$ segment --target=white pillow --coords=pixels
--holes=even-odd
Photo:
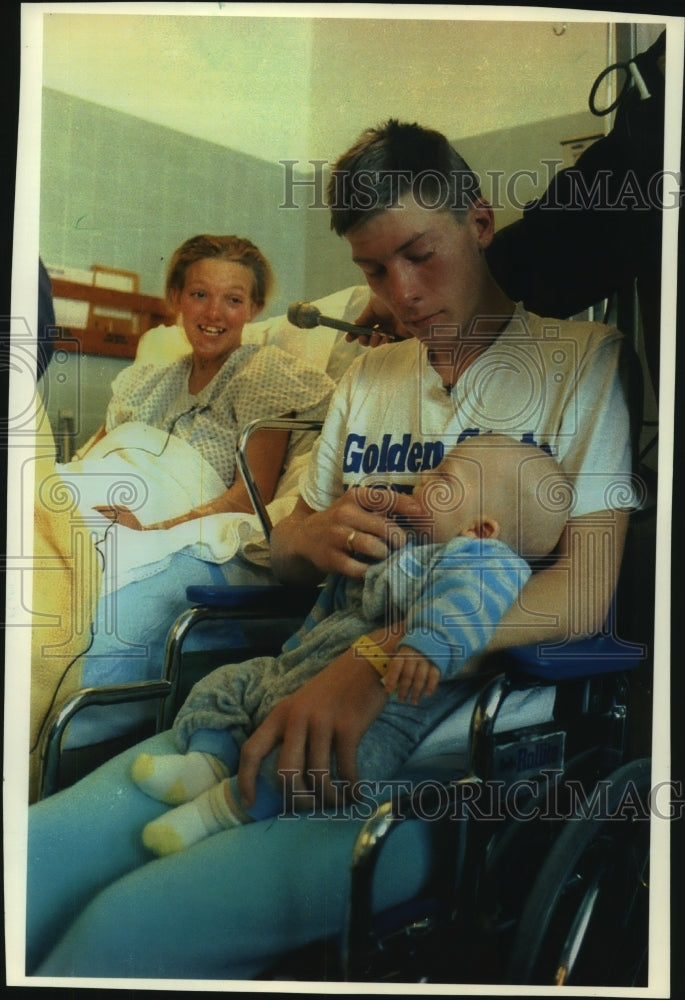
[[[307,330],[300,329],[291,324],[285,314],[247,325],[243,331],[243,344],[274,344],[313,366],[326,371],[336,382],[351,362],[364,348],[355,342],[347,343],[344,332],[322,326]],[[139,340],[135,362],[140,362],[166,365],[191,350],[183,328],[176,326],[168,327],[160,326],[147,331]],[[368,301],[369,289],[365,286],[353,286],[314,301],[323,315],[353,323]]]
[[[133,363],[156,364],[162,366],[166,366],[185,354],[190,353],[190,345],[182,327],[174,326],[158,326],[147,331],[139,339],[135,358]]]

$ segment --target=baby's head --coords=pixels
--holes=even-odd
[[[430,537],[433,542],[445,542],[457,536],[498,538],[526,559],[540,558],[553,550],[567,521],[572,494],[569,482],[556,461],[544,450],[499,434],[488,434],[465,439],[448,453],[437,468],[425,473],[414,491],[414,496],[420,499],[430,526]]]

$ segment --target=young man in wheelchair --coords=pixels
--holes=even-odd
[[[537,318],[507,296],[489,272],[484,252],[494,237],[493,211],[479,196],[476,178],[442,136],[424,128],[392,121],[368,132],[335,164],[329,188],[333,229],[345,238],[373,293],[370,307],[358,321],[405,337],[364,354],[343,376],[301,486],[301,496],[291,516],[277,525],[272,538],[273,567],[284,582],[316,583],[332,572],[361,581],[373,563],[387,558],[396,520],[416,512],[407,485],[438,450],[446,451],[465,438],[496,432],[549,450],[573,485],[573,506],[551,560],[531,576],[494,631],[487,651],[547,641],[571,643],[602,630],[615,590],[632,505],[630,418],[624,387],[625,344],[620,332],[596,323],[581,324]],[[140,791],[129,775],[140,750],[152,754],[175,752],[168,732],[112,760],[74,786],[31,807],[29,816],[27,966],[30,975],[220,979],[256,978],[291,950],[341,931],[347,910],[350,853],[362,823],[318,816],[304,822],[270,820],[223,831],[171,856],[154,859],[140,844],[140,831],[168,808]],[[273,708],[242,746],[236,784],[243,801],[251,804],[262,760],[275,751],[277,768],[292,775],[295,792],[314,791],[310,775],[335,772],[342,781],[356,781],[359,742],[386,706],[388,695],[370,661],[349,647]],[[375,903],[380,909],[410,899],[425,883],[434,866],[427,831],[402,827],[381,865]],[[389,658],[403,644],[405,627],[370,629],[370,639]],[[379,483],[393,491],[392,511],[378,505]],[[323,781],[323,799],[335,790]]]
[[[419,127],[392,122],[367,132],[333,167],[329,192],[333,229],[346,240],[372,291],[371,303],[358,322],[408,339],[376,349],[353,364],[338,388],[292,515],[275,528],[272,538],[272,565],[285,583],[317,582],[328,571],[363,577],[371,561],[386,557],[389,521],[364,489],[364,472],[401,491],[406,468],[382,458],[401,443],[405,454],[425,455],[440,442],[446,447],[469,435],[498,431],[549,449],[574,484],[574,505],[551,564],[534,574],[496,629],[487,651],[540,642],[572,641],[596,634],[604,625],[617,582],[632,503],[630,421],[624,387],[625,346],[620,332],[600,325],[541,320],[510,300],[490,275],[484,254],[494,235],[493,211],[479,195],[477,178],[441,135]],[[242,794],[249,798],[261,758],[282,742],[278,766],[290,772],[329,771],[333,752],[342,777],[356,779],[355,751],[363,734],[385,704],[369,668],[349,651],[273,712],[243,746],[239,782]],[[374,637],[389,656],[402,643],[401,627],[388,636],[381,628]],[[403,512],[404,497],[398,492],[398,511]],[[346,544],[354,531],[354,553]]]

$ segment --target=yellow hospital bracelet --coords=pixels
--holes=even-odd
[[[390,667],[393,657],[389,654],[368,635],[362,635],[353,645],[353,649],[369,662],[383,680],[384,679]]]

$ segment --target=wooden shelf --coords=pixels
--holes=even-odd
[[[169,314],[165,299],[125,290],[51,277],[53,298],[89,303],[87,326],[81,328],[61,326],[65,336],[54,340],[55,348],[89,354],[130,358],[134,358],[140,336],[148,330],[156,326],[173,324],[174,318]],[[117,311],[123,315],[97,315],[97,308]]]

